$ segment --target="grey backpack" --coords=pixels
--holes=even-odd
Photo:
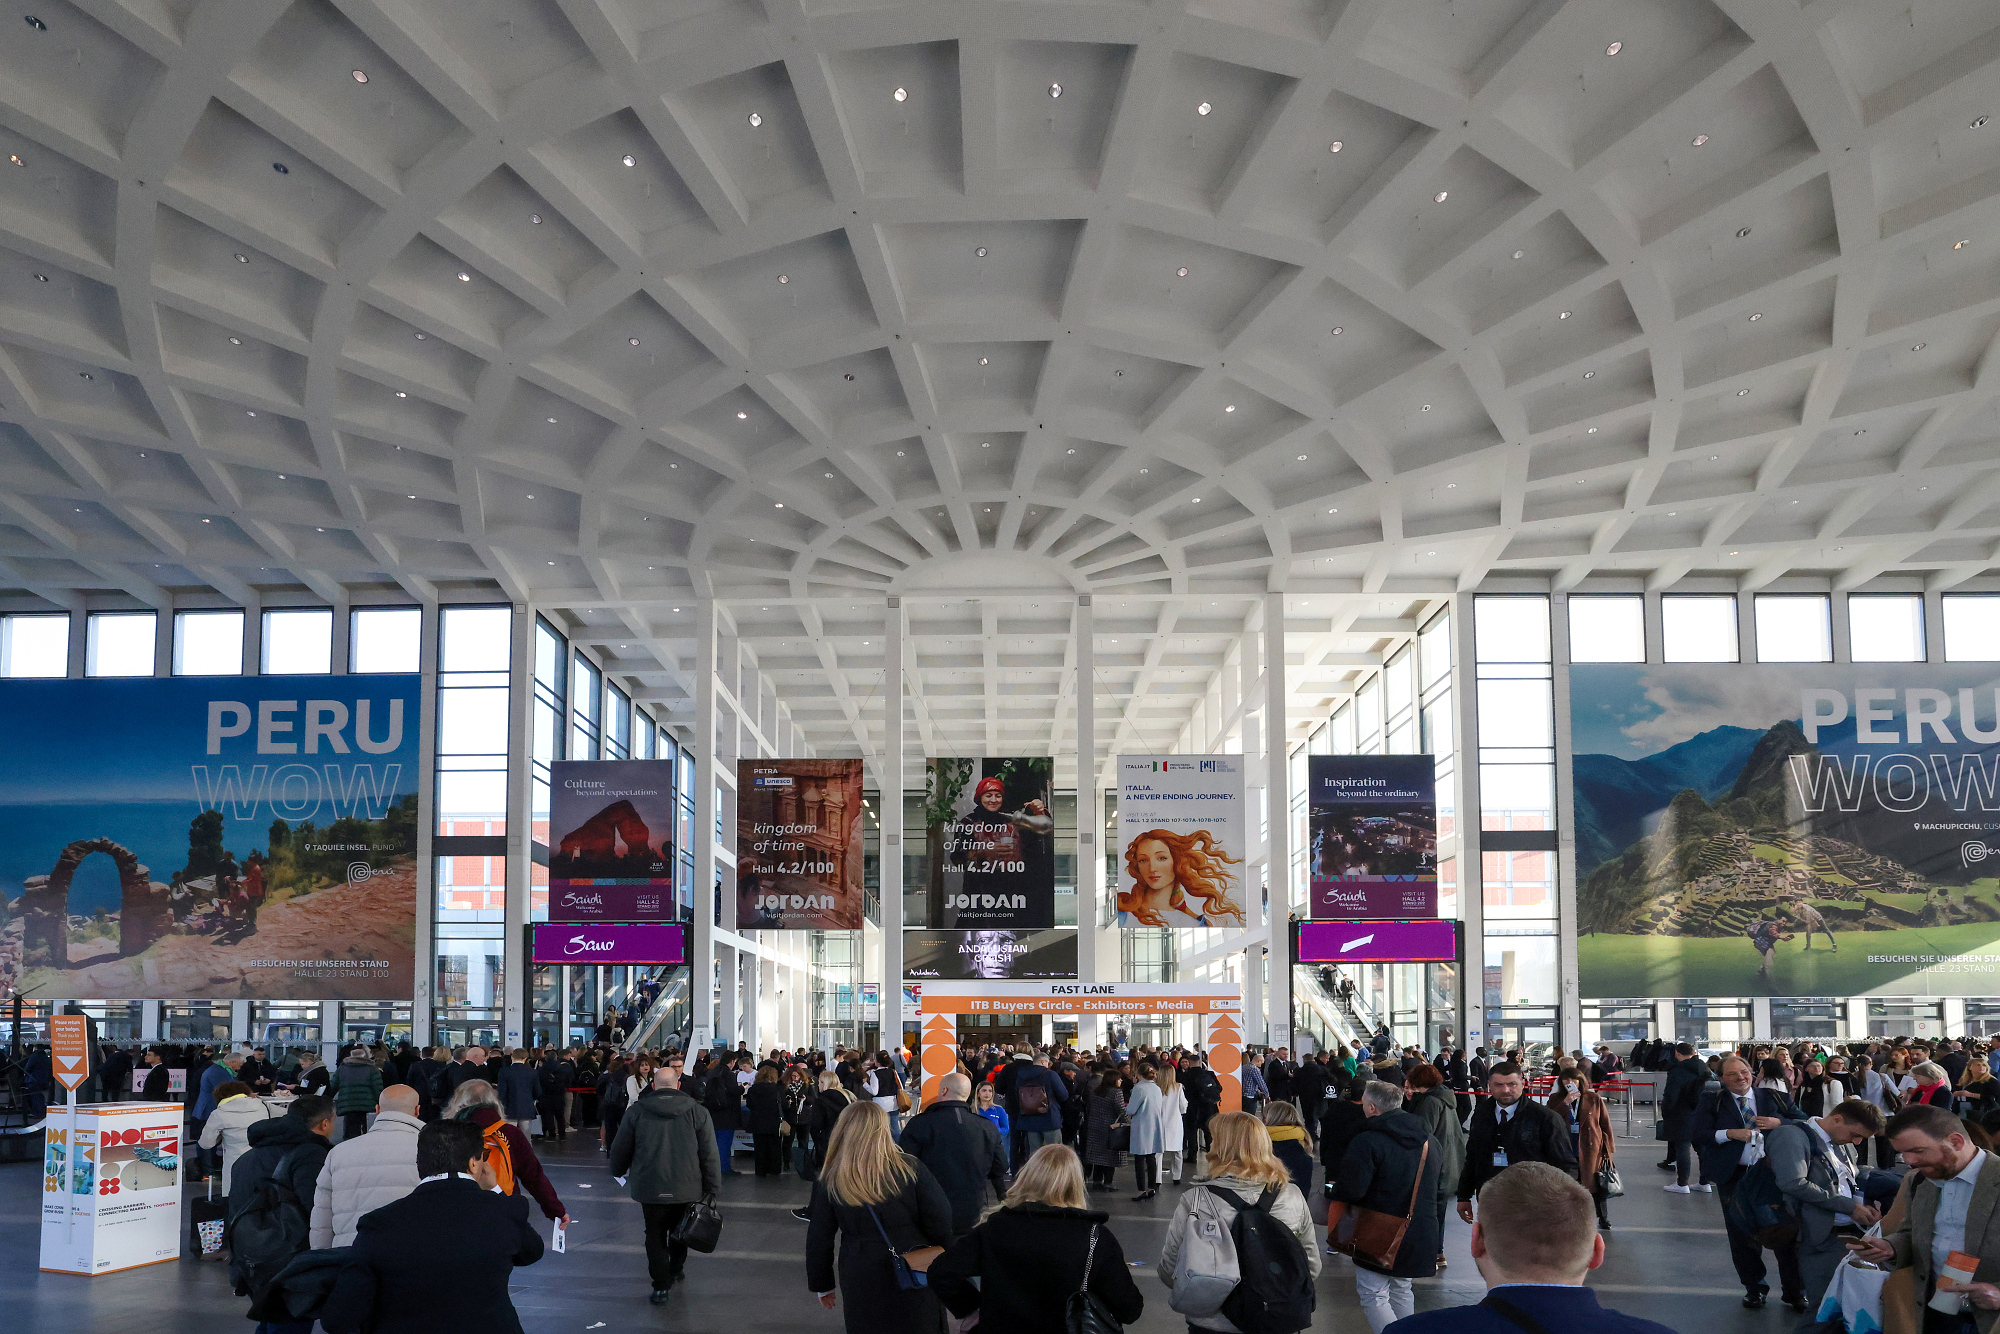
[[[1210,1189],[1189,1192],[1189,1206],[1182,1225],[1177,1263],[1169,1303],[1171,1309],[1194,1320],[1219,1316],[1224,1303],[1241,1282],[1241,1273],[1229,1218],[1223,1217],[1211,1197]]]

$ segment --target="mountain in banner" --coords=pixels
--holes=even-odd
[[[1676,793],[1689,788],[1708,800],[1730,791],[1765,732],[1753,728],[1719,726],[1638,761],[1600,754],[1579,755],[1574,758],[1575,812],[1578,876],[1586,880],[1599,865],[1619,854],[1646,832],[1646,822],[1665,808]]]

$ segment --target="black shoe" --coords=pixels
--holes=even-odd
[[[1669,1162],[1655,1163],[1657,1169],[1665,1171],[1676,1171],[1676,1164]]]
[[[666,1304],[669,1298],[670,1288],[666,1287],[657,1287],[652,1290],[649,1299],[650,1304],[657,1306]]]
[[[810,1211],[808,1207],[803,1206],[790,1211],[793,1217],[801,1221],[809,1221],[810,1217]]]
[[[1740,1304],[1746,1309],[1760,1309],[1766,1305],[1766,1295],[1761,1291],[1746,1292]]]
[[[1803,1295],[1794,1295],[1782,1298],[1784,1305],[1789,1306],[1796,1314],[1805,1314],[1808,1305],[1807,1300]]]

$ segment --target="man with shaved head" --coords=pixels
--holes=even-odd
[[[344,1140],[328,1154],[318,1179],[310,1220],[309,1243],[313,1249],[351,1245],[360,1216],[409,1195],[418,1186],[417,1140],[424,1123],[417,1117],[421,1099],[417,1089],[397,1083],[382,1090],[377,1103],[375,1124],[365,1133]]]
[[[955,1071],[941,1077],[936,1098],[906,1124],[898,1147],[927,1165],[943,1187],[952,1207],[954,1237],[964,1235],[977,1225],[984,1204],[986,1183],[991,1180],[997,1198],[1005,1196],[1008,1174],[1007,1154],[996,1126],[970,1108],[971,1081],[965,1074]]]

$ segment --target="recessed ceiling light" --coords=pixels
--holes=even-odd
[[[1735,556],[1741,553],[1735,550],[1731,550],[1728,554],[1731,556]]]
[[[458,281],[469,283],[471,280],[471,275],[465,271],[460,271],[456,276]]]
[[[207,524],[213,521],[209,518],[204,517],[199,521],[202,523]]]
[[[1720,455],[1712,454],[1709,456],[1709,461],[1717,461]]]
[[[762,127],[763,119],[761,113],[752,111],[748,116],[748,123],[754,128]]]
[[[1595,377],[1595,371],[1585,371],[1583,378],[1587,380]]]
[[[1517,249],[1512,254],[1512,258],[1515,260],[1522,260],[1525,256],[1525,250]]]
[[[1738,229],[1735,234],[1738,239],[1747,238],[1752,233],[1752,228],[1747,225]]]
[[[79,377],[87,381],[91,381],[94,380],[94,375],[86,371],[79,371]]]
[[[1309,456],[1305,454],[1296,455],[1296,461],[1302,461],[1300,462],[1308,461]]]
[[[1428,404],[1423,404],[1421,407],[1421,411],[1426,412],[1430,411],[1432,405]]]
[[[834,478],[834,473],[830,472],[823,473],[824,478],[830,479]]]
[[[1058,82],[1052,82],[1048,90],[1049,95],[1052,99],[1059,98],[1062,94],[1063,90],[1062,85]]]
[[[1972,129],[1977,129],[1985,127],[1989,122],[1989,117],[1982,115],[1973,120],[1968,127]]]
[[[1073,455],[1076,453],[1076,449],[1073,447],[1066,449],[1066,453],[1069,455]]]
[[[235,252],[234,257],[238,263],[248,264],[250,259],[244,254]]]
[[[636,167],[636,158],[630,154],[626,154],[621,157],[621,164],[628,168]]]
[[[1750,321],[1754,322],[1760,320],[1762,317],[1762,312],[1753,312],[1748,317]]]
[[[1341,336],[1344,332],[1344,327],[1339,326],[1335,326],[1330,331],[1333,336]]]
[[[1709,136],[1705,133],[1701,134],[1697,134],[1691,141],[1692,146],[1698,147],[1705,146],[1709,141]]]
[[[788,284],[789,280],[788,274],[781,273],[777,276],[777,280],[781,285]]]
[[[895,456],[901,458],[906,456],[906,451],[902,450],[898,450]]]
[[[1189,269],[1184,265],[1176,269],[1176,276],[1181,277],[1187,277],[1189,273]]]
[[[36,281],[43,283],[50,283],[49,277],[44,274],[36,273],[33,276]]]
[[[1609,57],[1619,54],[1622,49],[1622,41],[1613,41],[1607,46],[1605,54]]]
[[[1919,342],[1911,346],[1911,352],[1920,352],[1928,345],[1923,342]]]
[[[1558,320],[1566,320],[1570,318],[1573,312],[1566,310],[1559,312]]]
[[[747,412],[740,410],[736,414],[737,420],[747,420]]]
[[[407,494],[405,499],[411,500],[415,500],[417,497],[413,494]]]
[[[33,15],[25,15],[24,19],[28,26],[38,31],[46,31],[47,27],[46,23],[38,17]]]
[[[1202,497],[1194,497],[1191,502],[1196,504],[1201,503]]]
[[[1971,243],[1969,238],[1957,240],[1952,247],[1955,251],[1964,249]]]
[[[1139,471],[1141,475],[1145,475],[1149,473],[1150,469],[1146,467],[1142,467]]]
[[[991,442],[989,441],[981,441],[981,448],[991,448]]]
[[[779,509],[786,508],[782,502],[777,502],[774,507]],[[768,610],[768,608],[765,609]]]
[[[1447,489],[1456,489],[1457,483],[1447,483]]]
[[[533,493],[527,493],[526,498],[533,501],[536,497]]]
[[[243,344],[241,338],[231,335],[228,340],[233,345],[239,346]]]
[[[322,527],[316,528],[316,532],[324,533],[325,529]]]
[[[399,398],[407,398],[408,396],[407,391],[395,391],[395,396]]]
[[[1205,116],[1209,115],[1213,109],[1211,102],[1203,101],[1196,108],[1198,115]]]
[[[427,339],[427,334],[418,330],[414,335],[417,340],[421,341]]]
[[[1232,413],[1236,410],[1236,406],[1234,404],[1225,405],[1224,409],[1225,413]]]
[[[908,98],[908,93],[906,89],[899,86],[892,93],[893,100],[899,103],[905,102]]]
[[[1599,428],[1594,426],[1587,428],[1587,434],[1595,434],[1599,432]]]
[[[543,217],[538,213],[530,213],[529,218],[531,224],[540,225],[543,223]]]
[[[272,163],[273,170],[278,174],[283,175],[289,175],[289,166],[281,161]]]
[[[17,154],[10,154],[9,159],[10,163],[18,167],[24,167],[26,162]]]
[[[1443,203],[1448,197],[1448,191],[1444,190],[1439,190],[1433,197],[1433,203]]]
[[[1344,144],[1343,140],[1333,140],[1329,146],[1329,152],[1337,154],[1343,150]]]
[[[364,84],[369,81],[369,77],[366,72],[360,69],[355,69],[351,71],[351,76],[355,82]]]
[[[982,356],[979,359],[978,365],[985,366],[989,364],[989,358]]]
[[[558,420],[556,417],[550,416],[545,419],[548,424],[557,424]]]

